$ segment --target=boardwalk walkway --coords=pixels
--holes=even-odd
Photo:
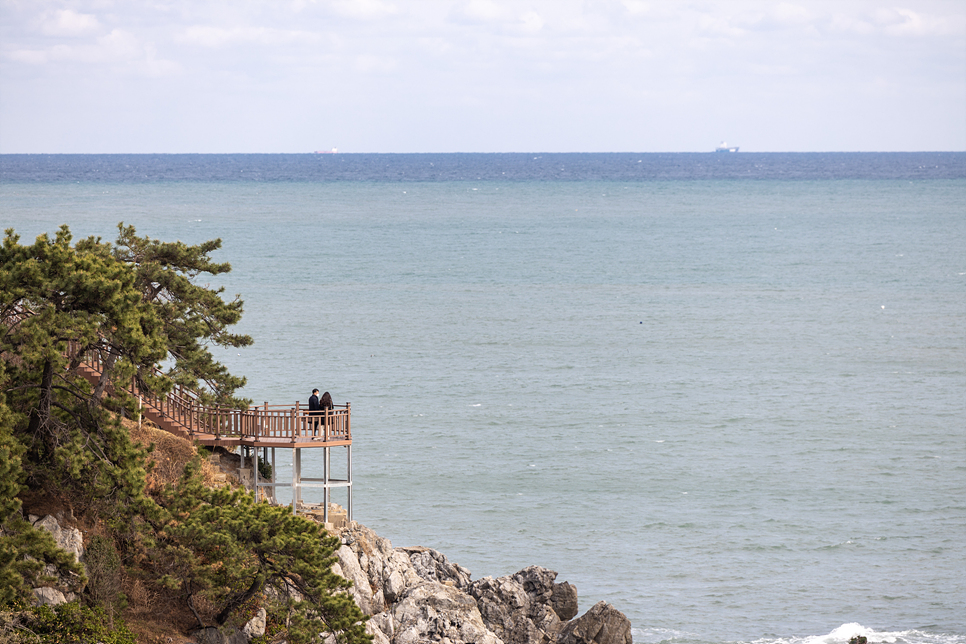
[[[347,488],[347,519],[351,521],[351,446],[350,403],[313,415],[298,402],[290,406],[265,404],[245,410],[205,405],[196,392],[180,387],[161,397],[142,392],[132,383],[124,389],[139,400],[143,416],[165,431],[202,445],[241,449],[242,469],[251,473],[250,487],[257,497],[277,503],[276,488],[291,487],[293,512],[311,507],[302,504],[302,488],[323,488],[323,521],[329,522],[329,497],[332,488]],[[305,448],[323,448],[322,478],[302,477],[301,451]],[[97,385],[104,367],[95,353],[85,356],[77,371],[93,385]],[[292,450],[292,484],[277,482],[276,453],[279,448]],[[330,477],[330,448],[344,447],[346,456],[346,478],[340,479]],[[257,467],[245,468],[245,458],[250,457],[253,466],[259,449],[262,453],[261,459],[272,465],[272,479],[268,482],[257,477]]]

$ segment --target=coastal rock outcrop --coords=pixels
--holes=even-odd
[[[601,601],[596,604],[582,616],[566,624],[558,639],[558,644],[632,644],[631,625],[625,615],[608,603]]]
[[[454,644],[631,644],[630,623],[622,613],[606,602],[600,602],[578,620],[577,590],[567,582],[555,583],[557,572],[537,566],[531,566],[511,575],[473,581],[469,570],[449,561],[441,552],[425,547],[393,548],[392,543],[361,524],[351,522],[341,532],[343,544],[333,571],[354,582],[350,592],[363,612],[371,616],[366,628],[377,644],[413,644],[430,641]]]
[[[409,554],[410,561],[417,575],[424,580],[436,582],[455,587],[465,591],[471,584],[471,575],[470,571],[457,564],[453,564],[448,561],[445,555],[433,549],[421,547],[399,549]]]
[[[394,636],[391,641],[395,644],[418,644],[429,641],[475,644],[500,644],[501,640],[486,627],[475,602],[470,596],[454,587],[431,582],[426,582],[411,589],[392,609]]]
[[[561,628],[562,622],[552,607],[552,601],[556,572],[537,566],[531,566],[511,575],[498,578],[485,577],[473,584],[469,592],[476,599],[486,625],[507,644],[551,643]]]

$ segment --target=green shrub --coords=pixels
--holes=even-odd
[[[85,590],[85,594],[90,604],[103,609],[111,624],[114,618],[126,605],[126,598],[122,591],[122,569],[120,557],[112,541],[103,537],[96,535],[91,538],[86,550],[85,561],[88,577],[88,584]]]
[[[46,606],[36,607],[20,612],[13,619],[20,623],[15,628],[14,641],[31,644],[137,644],[136,638],[121,620],[116,620],[111,627],[103,610],[81,606],[76,602],[69,602],[53,608]]]
[[[260,457],[258,457],[257,462],[257,466],[258,472],[261,477],[266,480],[271,480],[272,478],[273,469],[271,464]]]

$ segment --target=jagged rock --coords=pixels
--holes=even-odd
[[[578,596],[576,588],[568,582],[554,583],[551,605],[560,620],[565,621],[573,619],[578,614]]]
[[[53,537],[58,547],[75,555],[78,562],[82,562],[85,551],[83,543],[83,535],[79,529],[61,527],[55,516],[47,515],[33,522],[34,526],[48,531]]]
[[[57,519],[50,514],[40,518],[31,514],[28,518],[33,525],[50,533],[59,548],[73,554],[77,562],[82,562],[85,551],[83,543],[83,533],[76,528],[62,527]],[[34,588],[35,605],[51,605],[55,606],[75,599],[76,595],[72,592],[65,595],[56,588]],[[51,577],[57,577],[58,573],[56,565],[48,564],[44,569],[44,574]],[[73,580],[66,577],[60,577],[60,586],[69,586]]]
[[[472,597],[453,587],[431,582],[425,582],[409,590],[391,611],[396,626],[393,644],[416,644],[427,641],[473,644],[503,644],[501,640],[485,626],[476,603]]]
[[[386,604],[383,592],[381,588],[379,588],[374,593],[371,599],[371,611],[376,614],[384,612],[386,609]]]
[[[372,644],[392,644],[391,640],[383,633],[379,630],[371,626],[367,622],[366,627],[366,632],[372,636]]]
[[[64,594],[55,588],[45,587],[33,588],[34,601],[34,605],[39,606],[47,605],[50,606],[57,606],[68,601]]]
[[[372,635],[374,639],[373,644],[390,644],[395,631],[392,615],[388,612],[381,612],[371,617],[366,624],[366,632]]]
[[[394,549],[384,565],[384,575],[382,587],[385,601],[390,605],[396,603],[407,591],[423,582],[416,572],[406,552],[400,549]]]
[[[339,570],[337,574],[353,582],[353,586],[348,590],[361,610],[368,615],[372,615],[372,590],[370,586],[369,579],[365,572],[361,569],[358,559],[354,551],[344,544],[336,553],[339,560]]]
[[[472,584],[468,592],[476,599],[482,617],[487,627],[508,644],[523,644],[552,642],[562,627],[560,620],[551,605],[556,572],[536,566],[531,566],[512,575],[496,578],[486,577]]]
[[[626,616],[611,605],[604,601],[600,601],[579,618],[565,624],[557,640],[558,644],[632,644],[631,625]]]
[[[489,577],[473,582],[467,569],[449,561],[441,552],[422,547],[394,548],[390,542],[359,523],[351,522],[341,533],[345,548],[340,550],[338,572],[361,586],[361,577],[367,577],[371,593],[368,611],[358,597],[356,601],[372,618],[366,625],[378,644],[414,644],[421,641],[435,641],[451,644],[468,642],[486,644],[631,644],[630,624],[624,615],[608,604],[601,602],[577,620],[566,622],[578,615],[577,590],[569,583],[555,583],[557,572],[533,565],[512,575],[494,579]],[[354,555],[360,571],[354,572],[350,552]]]
[[[246,636],[245,643],[246,644],[256,637],[260,637],[265,634],[267,622],[267,611],[263,608],[259,608],[255,615],[245,625],[242,629],[242,634]]]
[[[412,548],[399,548],[407,553],[417,575],[424,580],[452,586],[465,591],[471,584],[471,572],[458,564],[450,563],[444,554],[432,549],[423,547],[416,547]]]
[[[356,555],[360,567],[368,577],[370,586],[373,590],[370,605],[371,611],[374,615],[387,609],[386,594],[384,590],[386,580],[391,574],[391,570],[387,573],[387,567],[394,548],[388,539],[381,537],[365,526],[353,521],[342,533],[343,543],[349,547]],[[399,582],[398,586],[402,585],[402,579],[400,575]]]

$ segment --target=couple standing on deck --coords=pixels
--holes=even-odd
[[[310,415],[315,416],[328,415],[327,411],[333,409],[333,405],[332,398],[329,392],[325,392],[320,399],[318,389],[313,389],[312,394],[308,401],[309,405],[309,411]],[[313,434],[317,433],[319,422],[317,418],[313,422]]]

